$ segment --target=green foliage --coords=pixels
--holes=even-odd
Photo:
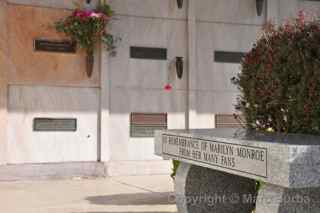
[[[259,180],[256,180],[256,191],[259,191],[263,186],[264,184],[265,183]]]
[[[86,49],[88,53],[92,54],[95,46],[98,41],[101,41],[105,44],[108,51],[113,51],[115,48],[115,44],[119,39],[108,33],[106,27],[110,20],[113,14],[113,12],[108,4],[104,3],[100,3],[96,10],[83,10],[78,8],[74,10],[72,14],[64,19],[59,21],[55,23],[56,31],[64,33],[74,41],[76,41],[80,48]]]
[[[98,8],[97,6],[97,11],[98,11],[108,16],[108,17],[112,17],[114,13],[109,4],[103,3],[99,3]]]
[[[173,168],[172,166],[172,171],[171,178],[174,179],[175,179],[176,173],[178,168],[180,164],[180,161],[174,160],[172,162]]]
[[[305,21],[304,13],[301,11],[298,18],[281,26],[276,27],[269,23],[265,28],[263,36],[259,39],[252,49],[246,56],[242,64],[242,71],[233,81],[238,87],[242,95],[238,98],[237,109],[241,111],[246,120],[247,128],[255,130],[280,132],[287,133],[320,134],[320,20]]]

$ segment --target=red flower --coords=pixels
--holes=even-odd
[[[166,84],[164,88],[165,91],[171,91],[172,90],[172,86],[170,84]]]

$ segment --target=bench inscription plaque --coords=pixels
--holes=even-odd
[[[180,159],[184,159],[208,165],[222,168],[265,178],[267,178],[267,149],[258,147],[234,144],[221,142],[181,136],[177,136],[166,134],[162,135],[162,148],[163,154],[169,156]]]

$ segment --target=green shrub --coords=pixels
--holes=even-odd
[[[178,168],[180,164],[180,161],[174,160],[172,162],[172,167],[173,165],[172,169],[171,178],[174,179],[175,179],[176,173]]]
[[[264,29],[263,34],[256,43],[251,51],[247,54],[242,63],[242,72],[232,80],[240,90],[241,94],[238,99],[236,107],[241,111],[246,120],[247,128],[257,130],[289,133],[320,134],[320,21],[315,19],[306,22],[303,12],[299,12],[299,18],[277,27],[269,23]]]

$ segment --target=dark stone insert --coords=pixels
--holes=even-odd
[[[167,49],[165,48],[144,47],[142,47],[132,46],[131,48],[130,46],[130,57],[132,58],[139,59],[143,59],[160,60],[167,60]]]
[[[36,131],[68,131],[73,132],[77,131],[77,119],[71,118],[34,118],[33,123],[33,130]]]
[[[218,63],[241,63],[242,60],[246,54],[247,53],[241,52],[237,52],[219,51],[215,51],[214,54],[214,61]]]
[[[34,42],[34,50],[37,51],[53,52],[60,53],[75,53],[76,51],[76,42],[71,41],[67,40],[55,40],[39,39],[35,39]]]

